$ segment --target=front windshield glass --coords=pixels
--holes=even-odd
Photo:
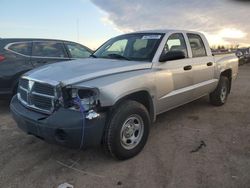
[[[136,33],[134,34],[128,34],[116,37],[111,39],[102,45],[92,56],[93,57],[99,58],[120,59],[138,61],[152,61],[154,55],[164,35],[165,34],[153,33]]]

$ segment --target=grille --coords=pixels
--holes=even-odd
[[[52,104],[52,100],[49,98],[44,97],[37,95],[33,95],[32,97],[32,101],[35,107],[36,106],[37,108],[44,109],[50,111],[53,105]]]
[[[27,101],[27,92],[23,90],[20,89],[19,92],[21,98],[25,101]]]
[[[47,85],[36,82],[33,87],[33,91],[39,93],[48,95],[53,96],[54,96],[54,87],[50,85]]]
[[[21,79],[19,82],[20,85],[24,88],[28,88],[29,81],[26,79]]]
[[[46,113],[50,113],[53,112],[54,108],[55,91],[54,87],[48,84],[38,82],[26,79],[20,79],[19,84],[18,94],[18,98],[21,102],[23,104],[28,107],[38,111]]]

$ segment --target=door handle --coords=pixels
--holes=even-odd
[[[185,70],[185,71],[193,69],[192,68],[192,66],[190,65],[188,65],[182,68]]]
[[[212,62],[208,62],[207,65],[208,66],[212,66],[214,64]]]

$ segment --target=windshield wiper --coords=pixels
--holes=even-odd
[[[129,62],[130,59],[124,56],[117,54],[109,54],[106,56],[116,59],[121,59],[128,60]]]

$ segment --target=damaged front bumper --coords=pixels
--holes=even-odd
[[[33,135],[44,140],[49,143],[54,143],[58,144],[72,148],[79,148],[83,137],[83,148],[91,146],[95,146],[100,144],[102,139],[105,124],[106,116],[106,112],[98,113],[98,116],[92,113],[86,115],[87,117],[83,117],[82,113],[78,111],[75,111],[64,108],[60,108],[56,111],[49,115],[33,111],[23,106],[18,100],[16,96],[14,96],[11,102],[10,107],[13,116],[19,128],[25,132]],[[89,115],[94,118],[88,118]]]

